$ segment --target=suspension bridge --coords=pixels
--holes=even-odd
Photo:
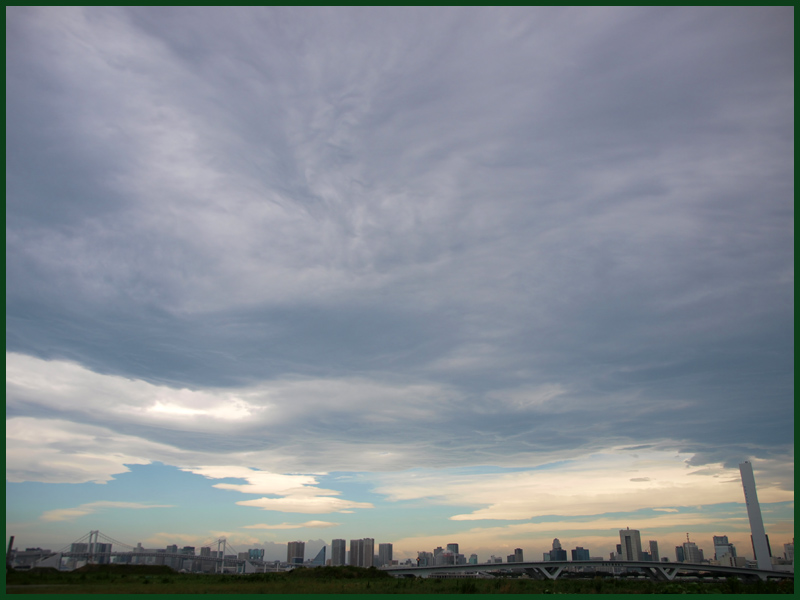
[[[200,554],[194,553],[196,546],[185,546],[179,549],[176,545],[168,546],[164,549],[145,549],[140,545],[135,547],[110,537],[97,530],[92,530],[77,540],[54,552],[35,549],[26,551],[14,551],[9,547],[8,561],[14,568],[53,567],[67,570],[88,564],[152,564],[167,565],[177,570],[185,569],[187,561],[191,564],[187,570],[201,570],[219,573],[236,572],[254,573],[277,569],[278,563],[257,558],[245,557],[223,537],[205,541],[200,545]]]

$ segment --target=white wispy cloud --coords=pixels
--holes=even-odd
[[[161,508],[174,508],[174,505],[145,504],[132,502],[110,501],[95,501],[97,502],[86,503],[73,508],[56,509],[46,511],[40,516],[40,520],[47,522],[60,521],[70,521],[86,515],[92,514],[100,510],[109,508],[116,509],[131,509],[135,510]]]
[[[309,528],[325,528],[336,527],[340,525],[339,523],[315,520],[311,520],[303,523],[260,524],[257,524],[244,526],[245,529],[256,529],[279,530]]]
[[[262,498],[235,502],[236,504],[283,512],[322,514],[336,512],[357,508],[373,508],[373,504],[366,502],[356,502],[335,497],[341,493],[337,491],[316,487],[317,479],[311,475],[284,475],[254,470],[242,467],[223,466],[191,468],[185,470],[201,474],[209,478],[225,478],[229,477],[245,479],[247,484],[233,484],[225,483],[213,484],[217,488],[251,494],[269,494],[281,496],[277,498]]]
[[[395,501],[417,500],[424,499],[432,503],[456,506],[472,505],[477,507],[472,512],[451,515],[451,520],[466,521],[489,519],[504,520],[526,520],[540,516],[555,514],[573,516],[621,511],[636,511],[644,508],[661,507],[666,503],[676,506],[743,501],[743,493],[737,469],[724,467],[718,464],[702,470],[705,476],[696,476],[697,469],[687,469],[686,461],[691,457],[659,449],[629,451],[619,448],[611,448],[604,452],[578,458],[531,470],[465,475],[455,472],[422,470],[401,475],[381,474],[376,491]],[[766,502],[783,502],[793,500],[793,492],[784,490],[780,486],[765,484],[759,488],[759,497]],[[644,472],[648,477],[621,477],[624,472]],[[501,497],[497,493],[497,489],[505,490]]]
[[[37,419],[29,417],[15,417],[6,420],[6,478],[12,482],[35,481],[54,483],[82,483],[86,482],[105,483],[113,479],[114,475],[130,471],[126,465],[151,463],[147,455],[153,456],[160,452],[169,457],[173,449],[167,446],[130,436],[116,434],[106,428],[54,419]]]
[[[225,466],[205,466],[183,469],[212,479],[230,478],[243,479],[248,482],[243,484],[218,483],[213,486],[217,488],[236,491],[243,493],[258,494],[273,494],[286,495],[294,492],[300,493],[304,490],[315,493],[322,492],[330,494],[337,494],[338,492],[327,490],[321,490],[313,487],[317,482],[317,478],[313,475],[286,475],[257,470],[245,467],[227,465]]]
[[[350,509],[367,509],[374,508],[374,504],[367,502],[359,502],[321,495],[290,495],[279,498],[262,498],[236,502],[237,505],[255,507],[271,511],[298,513],[315,514],[339,513],[350,512]]]
[[[96,373],[74,362],[55,360],[48,361],[16,353],[6,353],[7,391],[9,404],[16,407],[39,406],[53,411],[78,412],[121,422],[159,425],[192,431],[217,431],[221,427],[233,432],[249,430],[260,425],[266,427],[284,427],[309,420],[309,415],[344,419],[361,412],[361,419],[373,423],[393,423],[410,420],[441,420],[436,408],[453,403],[460,396],[447,386],[418,382],[399,384],[361,378],[282,380],[249,387],[193,390],[153,384],[143,380]]]

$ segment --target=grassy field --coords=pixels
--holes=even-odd
[[[397,579],[376,569],[364,569],[352,567],[329,567],[314,569],[298,569],[292,572],[243,575],[178,574],[168,567],[105,565],[87,567],[71,572],[60,572],[54,569],[14,572],[7,572],[6,593],[144,594],[155,593],[205,594],[287,594],[291,593],[332,594],[456,594],[467,593],[490,594],[537,594],[560,593],[572,594],[733,593],[793,593],[793,582],[789,580],[778,582],[744,582],[734,579],[723,582],[658,582],[606,578],[541,581],[524,578],[503,578],[483,580]]]

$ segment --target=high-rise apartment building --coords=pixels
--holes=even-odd
[[[344,566],[346,563],[346,541],[343,539],[333,539],[331,545],[331,566]]]
[[[649,540],[649,544],[651,559],[654,562],[659,562],[660,560],[657,540]]]
[[[459,552],[459,547],[458,543],[451,543],[446,545],[446,551],[451,553],[456,556]]]
[[[751,531],[752,544],[758,568],[762,570],[772,570],[772,564],[768,544],[756,491],[756,487],[752,465],[748,460],[739,465],[747,510]]]
[[[379,563],[377,566],[391,565],[393,556],[393,547],[391,543],[380,543],[379,546],[379,550],[378,554],[379,558]]]
[[[350,546],[349,565],[354,566],[363,567],[367,568],[373,566],[374,562],[374,538],[364,538],[359,540],[350,540]]]
[[[631,530],[628,528],[619,531],[621,544],[620,544],[622,552],[622,560],[627,561],[642,561],[642,551],[640,533],[638,530]]]
[[[676,546],[675,548],[676,558],[676,562],[684,562],[685,558],[683,546]]]
[[[373,566],[374,560],[374,538],[365,538],[363,539],[361,563],[363,563],[359,565],[366,568]]]
[[[519,563],[524,562],[523,557],[523,550],[520,548],[516,548],[514,551],[515,561],[513,562]]]
[[[304,560],[304,549],[305,543],[301,541],[288,542],[287,555],[287,563],[292,564],[302,564]]]
[[[363,566],[363,539],[354,540],[351,538],[350,543],[349,562],[350,566]]]

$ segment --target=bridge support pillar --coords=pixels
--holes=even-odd
[[[659,567],[646,567],[644,570],[653,581],[673,581],[678,572],[678,568],[670,568],[658,566]]]
[[[538,580],[545,580],[546,578],[539,569],[533,568],[525,568],[524,570],[526,574],[527,574],[532,578]]]
[[[545,579],[554,580],[560,575],[564,568],[563,566],[555,566],[551,567],[545,566],[538,567],[526,568],[524,569],[526,573],[535,578],[541,580]]]

